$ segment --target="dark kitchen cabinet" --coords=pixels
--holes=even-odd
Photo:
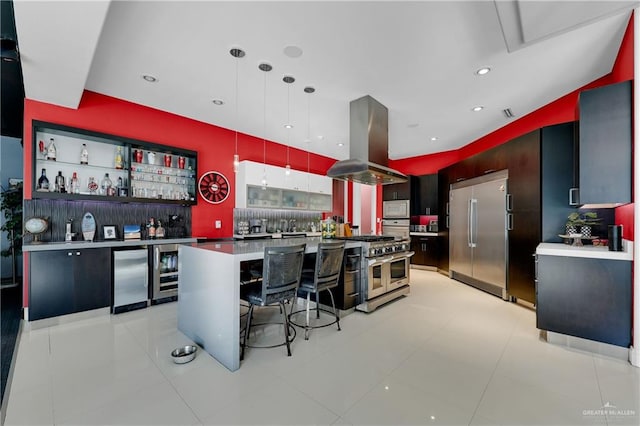
[[[579,126],[579,172],[579,197],[578,204],[605,204],[616,203],[623,204],[631,202],[632,166],[632,89],[631,80],[581,92],[579,100],[580,115]]]
[[[631,272],[632,262],[627,261],[542,255],[537,255],[536,324],[539,329],[570,335],[624,347],[629,347],[631,340],[632,303],[631,298]]]
[[[508,292],[511,297],[535,304],[535,268],[533,257],[536,247],[543,238],[553,241],[562,231],[562,226],[571,208],[568,204],[568,193],[572,183],[572,159],[575,123],[565,123],[536,130],[443,169],[438,172],[438,186],[440,197],[438,210],[440,245],[438,260],[438,269],[449,271],[448,214],[449,188],[452,183],[504,169],[508,170],[509,217],[508,276]]]
[[[438,174],[421,175],[414,178],[411,188],[411,215],[437,215],[438,205]]]
[[[110,306],[111,292],[111,261],[110,248],[98,248],[94,249],[72,249],[30,252],[29,321],[52,317]]]
[[[411,249],[415,254],[411,258],[411,264],[416,265],[432,267],[438,267],[438,237],[434,236],[411,236]]]
[[[393,184],[383,185],[383,201],[400,200],[411,200],[411,190],[412,184],[415,180],[415,176],[408,176],[407,182]]]

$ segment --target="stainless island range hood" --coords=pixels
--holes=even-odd
[[[350,159],[336,162],[327,172],[328,177],[370,185],[380,185],[407,182],[407,177],[401,173],[387,167],[388,163],[388,111],[386,107],[368,95],[350,102]]]

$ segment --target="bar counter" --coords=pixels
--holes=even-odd
[[[240,265],[242,261],[262,259],[265,247],[274,246],[280,247],[306,243],[306,253],[315,253],[322,238],[316,237],[277,240],[269,239],[262,240],[209,242],[200,244],[183,245],[179,247],[178,324],[178,329],[231,371],[237,370],[240,366]],[[362,243],[347,241],[346,248],[359,247]]]

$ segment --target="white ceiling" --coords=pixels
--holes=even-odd
[[[364,95],[371,95],[389,108],[389,155],[393,160],[459,148],[511,122],[501,112],[509,107],[518,118],[610,72],[632,10],[639,1],[388,1],[277,2],[157,1],[39,1],[14,0],[17,30],[27,98],[77,109],[85,89],[311,151],[337,159],[349,158],[349,102]],[[282,52],[286,46],[299,46],[304,54],[295,59]],[[236,61],[228,52],[235,46],[247,51],[245,57]],[[260,62],[270,62],[274,70],[266,74],[257,69]],[[474,74],[482,66],[492,67],[485,77]],[[158,78],[156,83],[147,83],[141,76],[148,73]],[[297,80],[289,86],[282,81],[284,75],[293,75]],[[317,88],[312,96],[302,92],[305,85]],[[213,105],[212,99],[223,99],[224,106]],[[294,129],[284,129],[289,116]],[[477,105],[485,106],[479,113],[470,110]],[[214,147],[218,141],[199,141]],[[236,64],[238,86],[236,115]]]

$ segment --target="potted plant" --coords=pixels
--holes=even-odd
[[[597,225],[601,221],[596,212],[573,212],[568,215],[568,219],[566,223],[566,234],[571,235],[580,234],[584,237],[591,238],[591,226]]]
[[[7,190],[3,190],[0,196],[0,209],[4,215],[5,221],[0,230],[7,233],[7,238],[9,242],[9,247],[0,253],[2,257],[6,257],[11,256],[12,264],[12,278],[14,285],[16,281],[16,258],[22,253],[22,207],[23,189],[21,183]]]

